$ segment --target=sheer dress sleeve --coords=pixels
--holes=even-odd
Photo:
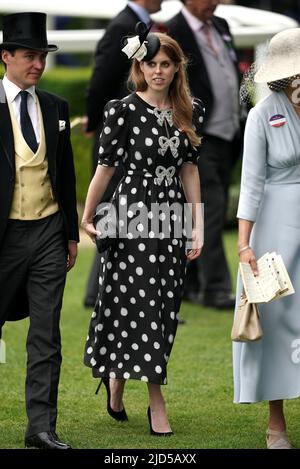
[[[111,167],[118,166],[126,152],[127,147],[128,123],[126,118],[128,106],[123,100],[111,100],[106,105],[104,109],[103,129],[102,130],[99,141],[99,155],[98,164]]]

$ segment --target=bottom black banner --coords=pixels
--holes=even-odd
[[[285,463],[291,457],[293,452],[276,452],[268,450],[237,450],[189,449],[160,450],[142,449],[126,449],[122,450],[116,449],[74,450],[67,451],[19,450],[0,450],[0,454],[1,468],[7,460],[8,465],[16,465],[33,469],[37,467],[41,468],[50,467],[54,469],[56,464],[65,467],[82,467],[87,468],[92,467],[92,464],[103,467],[117,466],[126,468],[168,466],[175,464],[179,466],[187,466],[191,467],[200,466],[204,468],[213,466],[219,463],[226,466],[226,464],[235,462],[240,465],[242,460],[246,465],[252,465],[256,460],[261,463],[281,460]]]

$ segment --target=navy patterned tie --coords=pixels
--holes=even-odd
[[[32,122],[29,115],[27,106],[27,102],[28,92],[26,91],[21,91],[20,94],[21,98],[20,113],[20,121],[22,133],[25,140],[34,153],[37,151],[38,145],[33,127]]]

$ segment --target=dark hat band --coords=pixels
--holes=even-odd
[[[25,38],[24,40],[23,40],[19,42],[3,42],[0,46],[0,50],[6,49],[17,48],[22,48],[40,51],[47,52],[53,52],[58,50],[58,47],[55,45],[45,43],[45,44],[41,43],[41,41],[35,41],[31,39],[26,40]]]

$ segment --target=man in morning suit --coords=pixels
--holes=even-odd
[[[98,162],[99,143],[98,145],[100,132],[102,128],[103,112],[104,107],[107,102],[112,99],[120,99],[129,93],[127,86],[127,79],[131,63],[126,56],[121,50],[121,42],[123,38],[135,32],[135,27],[138,22],[142,21],[147,24],[151,24],[150,14],[159,11],[163,0],[136,0],[128,2],[127,6],[110,22],[103,37],[98,43],[96,49],[94,69],[89,84],[87,92],[87,101],[86,136],[90,137],[95,136],[95,143],[93,151],[93,174],[97,166]],[[96,252],[87,285],[84,302],[85,306],[90,307],[94,307],[98,293],[100,256]],[[103,201],[109,200],[123,174],[122,166],[119,166],[115,172],[102,200]]]
[[[70,449],[69,445],[61,442],[56,434],[57,400],[61,361],[61,344],[59,324],[66,274],[75,264],[79,237],[76,205],[75,178],[70,135],[68,106],[65,101],[47,92],[35,88],[44,70],[47,53],[57,50],[56,45],[48,45],[46,31],[46,15],[42,13],[15,13],[3,17],[3,42],[0,46],[1,59],[5,67],[5,74],[0,83],[0,290],[0,330],[6,320],[16,320],[29,316],[29,328],[27,338],[27,369],[25,395],[28,424],[25,436],[25,446],[30,447],[52,449]]]
[[[222,309],[234,307],[234,299],[231,293],[231,280],[222,240],[226,212],[231,169],[239,154],[241,142],[239,100],[239,77],[236,56],[227,22],[213,14],[220,0],[182,0],[183,6],[180,12],[166,23],[170,35],[178,41],[188,60],[188,77],[192,94],[203,101],[206,109],[204,128],[204,136],[198,165],[201,178],[201,197],[204,204],[204,245],[201,257],[188,266],[185,293],[185,299],[195,302],[201,302],[205,305]]]

